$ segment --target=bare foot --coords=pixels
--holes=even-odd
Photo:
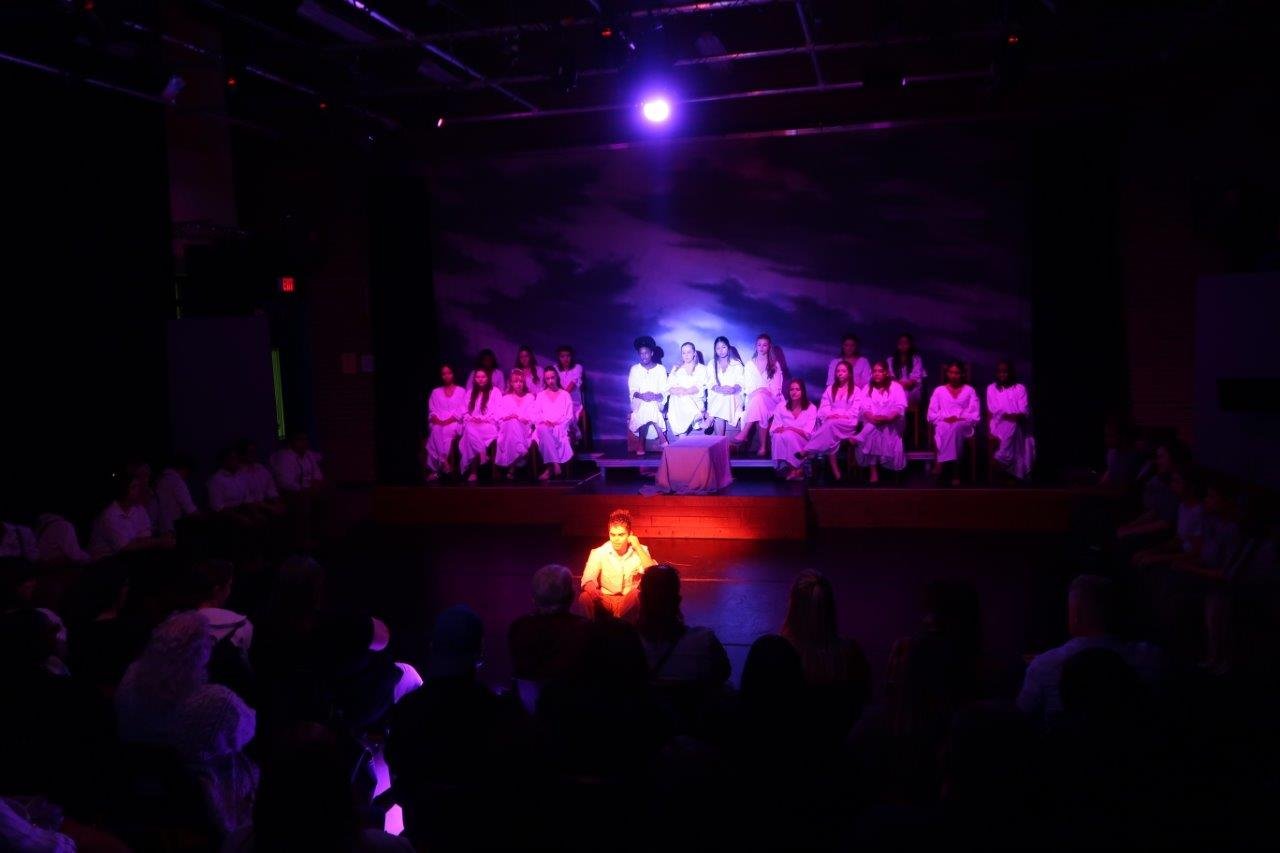
[[[437,482],[440,478],[440,474],[434,471],[430,471],[425,479],[429,482]]]
[[[833,478],[838,482],[842,480],[842,473],[834,454],[829,456],[829,465]]]
[[[550,479],[551,473],[550,468],[544,468],[538,478],[541,481],[546,481]]]

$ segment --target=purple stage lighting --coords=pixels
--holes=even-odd
[[[658,124],[664,123],[670,118],[672,110],[670,101],[665,96],[650,96],[643,101],[641,107],[644,118],[651,123]]]

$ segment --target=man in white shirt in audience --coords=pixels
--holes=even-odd
[[[642,545],[632,531],[632,518],[628,510],[619,509],[610,513],[608,526],[609,542],[591,551],[581,579],[582,589],[579,600],[587,615],[594,618],[607,614],[617,618],[634,619],[637,613],[640,580],[646,568],[656,564],[647,547]]]
[[[320,455],[309,448],[309,439],[305,432],[295,432],[290,438],[287,446],[274,453],[270,461],[277,485],[280,491],[286,493],[295,493],[318,489],[324,478],[319,465]]]
[[[246,503],[245,484],[238,475],[239,467],[238,453],[232,448],[225,448],[218,455],[218,469],[209,479],[207,483],[208,500],[210,509],[215,512],[224,512],[237,509]]]
[[[117,498],[104,509],[95,521],[90,539],[90,554],[96,560],[121,552],[174,546],[172,537],[154,536],[151,519],[145,505],[148,488],[146,480],[140,475],[119,474],[117,478]]]
[[[279,494],[274,476],[269,468],[258,459],[257,444],[251,440],[245,439],[237,444],[240,467],[237,474],[244,483],[245,497],[246,503],[273,507],[279,504]]]
[[[176,522],[181,518],[197,515],[198,510],[192,498],[187,481],[191,474],[193,466],[189,457],[177,453],[168,465],[160,474],[155,483],[154,490],[158,504],[158,515],[157,530],[162,534],[174,533]]]

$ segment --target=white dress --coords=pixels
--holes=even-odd
[[[502,389],[506,387],[503,371],[499,368],[495,368],[490,377],[492,387],[496,389]],[[468,376],[465,384],[465,388],[468,392],[472,389],[475,371],[473,369]]]
[[[875,465],[896,471],[905,468],[906,462],[903,440],[903,434],[905,423],[904,414],[907,407],[907,396],[901,385],[895,381],[891,381],[888,389],[879,389],[869,386],[863,398],[862,411],[863,425],[857,436],[856,457],[858,464],[864,467]],[[893,417],[892,422],[881,424],[872,423],[869,419],[871,415]]]
[[[443,386],[434,389],[430,394],[428,407],[429,414],[443,421],[452,418],[458,418],[455,422],[444,425],[429,423],[426,444],[427,459],[426,466],[430,471],[441,471],[445,466],[454,440],[461,434],[462,428],[461,418],[465,415],[470,394],[460,386],[452,386],[452,395],[446,394]]]
[[[498,441],[496,455],[496,464],[504,467],[512,465],[526,455],[533,440],[534,420],[537,414],[537,394],[527,393],[522,395],[508,394],[503,396],[498,413]]]
[[[871,367],[867,358],[859,356],[854,359],[853,366],[853,384],[859,388],[865,388],[871,380]],[[828,388],[833,385],[835,380],[835,371],[838,364],[845,359],[841,358],[832,359],[829,364],[826,384]]]
[[[667,416],[671,431],[676,435],[683,435],[696,423],[703,419],[705,392],[709,385],[707,369],[703,364],[694,364],[692,374],[686,372],[685,365],[681,363],[672,369],[668,378],[668,387],[669,399]],[[675,388],[686,388],[697,392],[691,395],[670,394],[670,390]]]
[[[1012,475],[1018,479],[1025,479],[1033,467],[1035,455],[1035,439],[1031,434],[1029,421],[1030,409],[1026,389],[1020,382],[1002,389],[993,383],[986,389],[986,400],[989,417],[989,434],[1000,441],[993,458]],[[1002,418],[1003,414],[1020,414],[1025,417],[1021,420],[1009,420]]]
[[[888,361],[888,366],[893,379],[900,382],[905,379],[915,380],[917,384],[909,391],[904,390],[907,396],[909,406],[918,407],[922,399],[923,381],[927,376],[920,355],[914,355],[909,371],[904,365],[900,370],[896,363],[896,356],[891,356]]]
[[[855,385],[851,395],[843,387],[835,397],[831,385],[824,392],[818,411],[820,426],[816,429],[804,448],[808,452],[822,454],[834,452],[843,441],[855,438],[858,433],[858,422],[865,396],[865,390]]]
[[[487,459],[488,447],[496,441],[498,436],[498,417],[502,408],[502,394],[496,387],[491,390],[487,405],[482,394],[476,395],[474,403],[464,415],[462,439],[459,445],[460,457],[460,465],[464,470],[476,458],[482,463]]]
[[[745,400],[745,406],[742,425],[744,429],[752,423],[767,424],[782,399],[783,370],[779,364],[771,378],[759,370],[754,359],[745,363],[743,389]],[[752,396],[757,389],[764,389],[765,393]]]
[[[802,461],[798,455],[805,447],[816,426],[818,410],[811,402],[801,413],[794,413],[785,402],[775,409],[770,427],[773,460],[784,462],[794,467],[798,467]],[[775,432],[779,427],[791,427],[799,429],[803,436],[791,431]]]
[[[938,462],[949,462],[957,460],[962,454],[964,442],[974,435],[975,428],[981,417],[979,402],[975,390],[969,385],[963,385],[958,394],[953,396],[948,386],[944,385],[934,389],[928,408],[927,419],[934,427]],[[943,419],[954,416],[960,419],[949,424]]]
[[[536,417],[535,438],[544,462],[562,464],[567,462],[574,456],[568,432],[569,426],[574,417],[573,402],[570,394],[562,390],[553,391],[545,390],[538,395],[535,409]],[[550,422],[552,426],[547,426],[545,422]]]
[[[567,390],[570,383],[576,383],[570,394],[574,409],[574,418],[578,417],[583,409],[583,401],[582,388],[584,373],[584,367],[579,363],[566,370],[561,368],[557,363],[556,368],[560,382],[560,388]]]
[[[665,400],[668,382],[666,370],[660,365],[651,365],[649,370],[639,364],[634,364],[630,370],[628,381],[628,392],[631,412],[627,429],[634,434],[647,423],[655,423],[661,428],[665,422],[662,410]],[[637,393],[660,393],[664,399],[657,401],[640,400],[633,396]]]
[[[737,426],[742,418],[744,397],[741,390],[745,380],[745,368],[741,361],[730,359],[728,366],[720,372],[717,380],[714,363],[707,368],[708,383],[707,411],[709,416],[722,419],[730,426]],[[713,390],[716,385],[723,387],[739,386],[738,394],[721,394]]]

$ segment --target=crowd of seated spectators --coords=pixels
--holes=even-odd
[[[793,577],[781,625],[752,643],[738,678],[715,631],[684,620],[680,570],[662,562],[644,572],[634,621],[581,612],[574,572],[556,564],[533,572],[529,612],[508,626],[511,679],[497,689],[483,679],[485,625],[475,611],[460,603],[436,615],[425,660],[413,660],[386,622],[329,594],[333,582],[313,557],[272,553],[278,544],[242,532],[273,521],[270,508],[244,508],[244,519],[206,531],[176,523],[173,548],[155,531],[56,572],[39,559],[43,533],[3,532],[23,550],[0,561],[0,660],[6,692],[0,720],[0,848],[27,850],[397,850],[668,848],[878,849],[936,845],[997,849],[1244,844],[1266,829],[1277,776],[1277,527],[1254,502],[1224,481],[1205,479],[1173,443],[1158,443],[1112,497],[1106,513],[1083,516],[1077,530],[1082,571],[1061,590],[1062,644],[1028,651],[1025,672],[1001,679],[983,638],[983,604],[973,585],[953,580],[928,584],[917,623],[901,625],[879,684],[856,638],[841,632],[831,578],[807,569]],[[148,502],[136,471],[124,479],[99,542],[110,542]],[[169,467],[156,482],[156,495],[179,493]]]

